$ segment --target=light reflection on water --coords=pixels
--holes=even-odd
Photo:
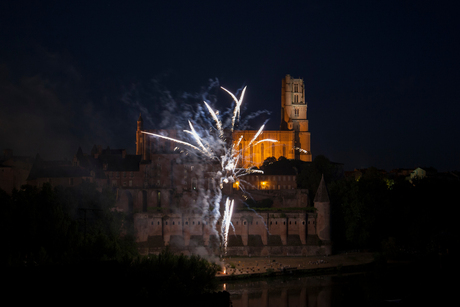
[[[332,276],[320,276],[318,277],[303,277],[281,278],[274,278],[256,281],[245,281],[233,282],[222,285],[221,289],[229,292],[233,303],[233,307],[246,306],[291,306],[308,306],[327,307],[331,306]]]

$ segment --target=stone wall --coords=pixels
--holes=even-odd
[[[250,256],[285,255],[300,256],[309,255],[328,254],[328,250],[318,238],[315,225],[316,219],[316,213],[298,212],[268,213],[264,212],[260,213],[249,211],[238,211],[233,214],[229,233],[227,255]],[[176,251],[187,254],[192,253],[198,248],[204,248],[210,254],[221,254],[220,242],[221,220],[211,220],[195,214],[136,213],[133,218],[141,253],[147,254],[160,252],[165,246],[169,246]]]

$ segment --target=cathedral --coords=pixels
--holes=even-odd
[[[238,149],[241,154],[240,167],[261,166],[265,159],[269,157],[274,157],[277,159],[282,156],[288,159],[294,159],[308,162],[312,162],[312,157],[310,145],[310,133],[308,128],[307,109],[307,104],[305,98],[305,88],[303,80],[292,78],[289,74],[282,80],[281,93],[281,119],[280,130],[264,130],[262,135],[257,138],[254,143],[262,139],[270,138],[279,141],[275,143],[270,143],[262,142],[256,145],[248,146],[258,131],[254,130],[233,131],[232,140],[236,142],[243,136]],[[141,115],[137,121],[136,144],[136,155],[141,155],[143,161],[158,159],[157,155],[168,153],[172,154],[176,144],[168,140],[155,138],[143,133],[143,121]],[[155,130],[150,132],[159,133],[168,136],[175,139],[178,131],[170,130]]]
[[[220,170],[220,165],[195,163],[174,150],[177,144],[173,141],[144,134],[142,116],[137,121],[136,142],[136,155],[140,157],[145,170],[145,195],[138,194],[148,208],[134,215],[138,243],[144,253],[156,253],[167,245],[178,247],[181,252],[191,252],[195,247],[203,246],[212,251],[220,231],[219,225],[222,221],[201,211],[203,198],[203,193],[209,193],[215,185],[213,173]],[[287,169],[281,174],[251,174],[244,176],[245,188],[243,192],[236,183],[223,186],[222,199],[229,197],[235,200],[235,207],[232,219],[233,229],[229,238],[228,255],[297,255],[330,254],[331,250],[329,230],[329,202],[324,180],[320,183],[321,188],[316,197],[323,196],[310,204],[307,190],[297,189],[296,171]],[[267,158],[271,157],[312,162],[308,124],[304,82],[287,75],[282,81],[281,94],[281,119],[280,130],[265,131],[249,145],[259,131],[253,130],[233,131],[231,136],[235,146],[237,141],[240,155],[239,167],[260,167]],[[249,198],[253,201],[279,209],[275,212],[260,208],[257,213],[253,210],[247,210],[246,202]],[[150,132],[177,139],[177,130],[154,130]],[[266,138],[277,140],[277,142],[256,142]],[[171,210],[167,215],[163,209]],[[129,197],[135,203],[135,196]],[[134,204],[135,209],[141,206]]]
[[[254,146],[247,146],[254,137],[258,131],[254,130],[233,131],[233,141],[238,140],[242,135],[243,138],[239,145],[239,150],[242,156],[242,167],[256,166],[260,166],[266,158],[271,157],[278,159],[282,156],[288,159],[293,159],[311,162],[312,158],[310,147],[310,133],[308,129],[307,110],[307,104],[305,98],[305,89],[303,79],[294,79],[289,74],[282,80],[281,95],[281,119],[280,130],[265,130],[263,133],[256,141],[265,138],[273,139],[279,141],[276,143],[260,143]]]

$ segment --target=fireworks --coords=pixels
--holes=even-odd
[[[224,215],[222,222],[222,227],[221,231],[222,237],[222,245],[224,250],[224,254],[226,254],[226,252],[228,241],[228,233],[232,215],[233,211],[234,200],[230,200],[228,197],[225,204]]]
[[[218,137],[212,136],[212,139],[200,137],[191,121],[188,121],[190,129],[183,131],[191,135],[196,145],[188,142],[153,133],[143,131],[141,132],[152,136],[169,140],[186,146],[202,154],[207,158],[211,160],[216,160],[220,162],[221,170],[219,173],[220,178],[216,178],[220,181],[219,185],[222,190],[224,184],[229,184],[239,181],[236,179],[249,173],[258,172],[263,172],[259,170],[254,170],[250,168],[241,168],[237,167],[242,152],[252,144],[256,145],[262,142],[277,142],[277,140],[269,139],[263,139],[255,142],[258,137],[263,133],[264,125],[261,126],[257,133],[244,149],[237,149],[243,137],[241,134],[236,144],[229,144],[224,141],[219,142],[211,141],[218,139],[223,139],[224,133],[224,128],[217,112],[212,109],[205,101],[204,103],[214,122]],[[234,201],[227,198],[225,205],[221,231],[221,237],[223,250],[226,254],[227,247],[228,231],[231,224]],[[235,102],[235,106],[232,113],[231,124],[230,131],[234,131],[235,124],[239,119],[241,106],[246,89],[244,87],[239,100],[233,93],[222,87],[223,90],[230,94]],[[219,206],[221,198],[216,201],[216,206]],[[201,127],[203,131],[207,129]]]

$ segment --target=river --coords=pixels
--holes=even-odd
[[[225,290],[229,292],[234,307],[252,306],[304,307],[369,306],[391,306],[403,302],[405,307],[430,302],[436,305],[448,295],[454,294],[448,292],[439,280],[425,279],[421,275],[402,269],[398,268],[377,272],[358,273],[343,275],[309,276],[289,276],[275,277],[255,280],[249,279],[245,280],[228,282],[220,285],[220,290]]]

